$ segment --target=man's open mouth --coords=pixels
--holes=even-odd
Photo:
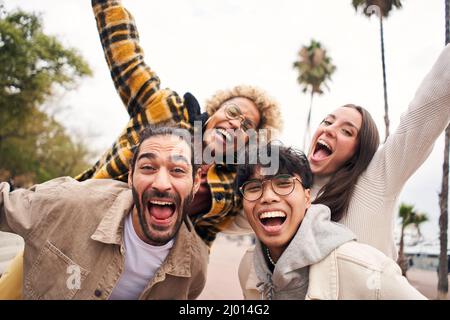
[[[319,139],[316,144],[315,148],[313,152],[312,160],[317,161],[323,160],[330,156],[333,152],[333,151],[330,145],[323,140]]]
[[[149,214],[158,222],[168,222],[169,220],[174,214],[176,210],[176,205],[174,201],[168,200],[156,200],[152,199],[147,202],[147,206]]]
[[[259,219],[263,227],[267,232],[271,233],[279,231],[284,223],[286,219],[286,215],[284,212],[280,211],[267,211],[265,212],[264,212],[259,215]]]

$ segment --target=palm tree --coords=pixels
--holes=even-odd
[[[398,263],[402,271],[402,275],[406,276],[406,272],[408,268],[407,260],[404,254],[404,233],[405,229],[409,226],[414,226],[420,238],[421,235],[420,230],[420,225],[424,222],[429,221],[427,215],[423,213],[417,213],[412,205],[401,203],[399,210],[399,215],[401,219],[401,232],[399,254],[398,259]]]
[[[448,220],[448,196],[449,166],[449,155],[450,133],[450,124],[445,131],[444,163],[443,164],[443,175],[441,191],[439,195],[440,213],[439,223],[440,229],[440,251],[438,275],[438,299],[443,300],[447,299],[448,289],[448,255],[447,251],[448,242],[447,238]],[[446,44],[450,43],[450,0],[445,0],[445,42]]]
[[[352,0],[352,5],[356,11],[360,8],[366,16],[370,16],[374,13],[378,14],[379,19],[380,29],[381,51],[382,61],[383,81],[384,97],[384,102],[385,114],[384,118],[385,124],[385,141],[389,135],[389,124],[390,124],[388,112],[387,86],[386,81],[386,72],[384,48],[383,18],[387,18],[389,14],[394,7],[398,9],[402,7],[401,0]]]
[[[0,19],[2,19],[5,13],[5,8],[2,0],[0,0]]]
[[[336,66],[332,64],[331,59],[327,54],[321,43],[312,39],[308,46],[303,46],[299,51],[298,56],[298,60],[294,62],[293,67],[298,70],[299,74],[297,80],[302,89],[302,93],[310,92],[311,97],[304,138],[303,149],[306,147],[306,143],[310,138],[310,126],[312,107],[313,98],[315,94],[323,95],[323,86],[329,89],[326,81],[331,79],[332,74],[336,71]]]

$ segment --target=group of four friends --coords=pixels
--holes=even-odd
[[[219,160],[238,152],[238,146],[245,145],[247,153],[251,151],[249,132],[267,129],[270,133],[281,129],[281,115],[277,103],[259,88],[243,85],[216,93],[206,104],[206,112],[202,113],[195,97],[188,93],[181,97],[174,91],[160,88],[159,78],[144,61],[134,20],[119,0],[91,0],[103,49],[115,86],[130,116],[128,124],[113,145],[93,167],[73,179],[68,177],[58,178],[30,188],[11,191],[8,183],[0,183],[0,230],[19,234],[25,239],[25,251],[14,259],[8,270],[0,279],[0,298],[51,299],[196,299],[205,285],[210,248],[218,232],[244,233],[254,231],[257,245],[246,252],[239,265],[239,279],[245,299],[425,299],[423,295],[410,285],[395,262],[397,254],[393,233],[396,203],[403,186],[429,155],[435,141],[450,122],[450,47],[446,47],[422,82],[395,132],[380,147],[378,131],[369,111],[352,104],[345,105],[326,115],[313,136],[307,155],[290,147],[267,142],[278,163],[274,172],[271,165],[259,159],[255,163],[234,164]],[[202,124],[203,135],[202,148],[210,150],[215,156],[215,162],[196,163],[193,143],[189,135],[179,135],[181,129],[193,134],[196,120]]]

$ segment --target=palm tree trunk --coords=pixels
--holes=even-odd
[[[312,111],[313,97],[314,93],[315,92],[311,91],[310,105],[307,120],[305,134],[304,136],[303,149],[304,152],[307,152],[305,148],[306,148],[308,141],[310,141],[311,137],[310,128],[310,124]]]
[[[448,257],[447,250],[448,242],[447,238],[448,222],[448,193],[449,171],[449,155],[450,133],[450,124],[445,131],[445,135],[444,158],[443,169],[442,188],[439,197],[440,210],[441,212],[439,220],[440,232],[440,251],[438,277],[438,299],[447,299],[448,287]],[[447,45],[450,41],[450,0],[445,0],[445,42]]]
[[[405,226],[403,225],[402,224],[400,241],[399,250],[398,260],[397,262],[401,269],[402,273],[402,275],[406,277],[406,260],[404,254],[404,232]]]
[[[445,28],[446,26],[445,43],[446,45],[450,43],[450,2],[449,0],[445,0]]]
[[[387,88],[386,73],[385,56],[384,51],[385,53],[384,46],[384,38],[383,23],[383,19],[382,14],[379,15],[380,23],[380,31],[381,49],[382,63],[383,79],[384,101],[384,105],[385,113],[384,117],[385,127],[385,142],[389,135],[389,128],[390,122],[388,112]]]
[[[447,126],[445,133],[444,161],[443,168],[443,176],[441,193],[439,195],[440,210],[441,212],[439,220],[440,232],[440,245],[438,289],[438,299],[446,299],[448,291],[448,259],[447,248],[448,242],[447,238],[448,220],[448,192],[449,170],[449,152],[450,130],[450,126]]]

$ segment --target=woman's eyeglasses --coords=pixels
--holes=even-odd
[[[239,107],[237,105],[233,104],[227,104],[224,109],[226,117],[230,120],[234,120],[239,119],[241,122],[241,128],[245,131],[246,131],[253,128],[254,130],[254,125],[252,121],[248,120],[243,114]]]
[[[264,190],[264,183],[270,181],[272,189],[275,193],[281,196],[286,196],[293,192],[295,188],[295,183],[296,179],[302,185],[301,180],[291,175],[287,174],[281,174],[273,177],[269,179],[260,180],[256,179],[245,182],[239,189],[244,198],[249,201],[254,201],[258,200],[262,197]]]

